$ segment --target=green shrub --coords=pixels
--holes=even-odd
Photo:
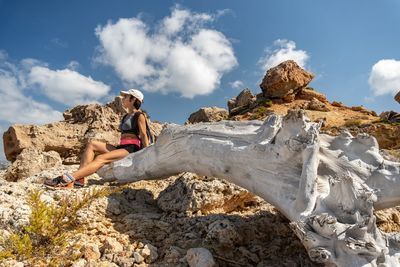
[[[123,189],[113,190],[107,189],[92,190],[83,193],[82,197],[66,198],[61,199],[58,204],[51,204],[44,202],[40,199],[43,191],[35,190],[28,194],[27,201],[31,209],[29,224],[11,235],[9,239],[0,241],[0,246],[4,247],[0,254],[0,260],[10,258],[21,261],[25,261],[34,266],[58,266],[62,263],[67,265],[77,259],[81,255],[73,255],[72,251],[76,244],[70,242],[79,230],[77,223],[77,215],[78,211],[92,203],[97,198],[105,196]]]
[[[273,104],[272,100],[268,99],[266,99],[263,104],[265,107],[271,107]]]

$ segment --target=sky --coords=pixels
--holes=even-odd
[[[178,1],[164,0],[129,1],[125,0],[108,1],[104,0],[67,1],[55,0],[0,0],[0,132],[5,132],[11,124],[43,124],[62,120],[62,112],[79,104],[96,103],[109,103],[122,90],[133,88],[141,89],[145,95],[143,107],[153,120],[183,124],[191,113],[202,107],[216,106],[226,108],[228,100],[247,87],[255,94],[261,92],[259,85],[267,70],[285,60],[292,59],[305,69],[315,74],[310,86],[327,95],[330,101],[340,101],[349,106],[362,105],[378,113],[389,110],[399,111],[399,104],[392,99],[400,87],[400,0],[345,0],[331,1],[309,0],[298,1],[286,0],[255,0],[249,1],[227,0]],[[4,159],[3,148],[0,143],[0,159]]]

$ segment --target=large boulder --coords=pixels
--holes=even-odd
[[[395,95],[394,99],[399,103],[400,103],[400,91]]]
[[[306,71],[297,65],[296,61],[290,60],[280,63],[279,65],[268,70],[261,83],[260,86],[263,92],[265,98],[282,98],[291,94],[295,94],[299,90],[306,87],[315,76],[311,73]]]
[[[9,181],[17,181],[33,175],[42,171],[48,169],[55,167],[60,166],[62,162],[60,156],[57,152],[53,151],[44,152],[37,150],[33,148],[26,148],[18,155],[16,160],[7,169],[5,175],[5,179]]]
[[[194,124],[192,123],[207,122],[213,122],[220,121],[228,118],[228,111],[225,109],[217,107],[204,107],[191,114],[188,119],[188,122]]]

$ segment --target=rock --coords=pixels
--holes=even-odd
[[[216,266],[216,264],[212,255],[210,251],[204,248],[192,248],[187,251],[187,253],[185,257],[190,267],[212,267]]]
[[[180,258],[182,257],[183,251],[181,248],[174,246],[170,246],[165,252],[164,261],[166,261],[168,263],[175,263],[175,264],[179,262]]]
[[[328,101],[325,95],[316,91],[311,88],[307,87],[308,88],[303,88],[298,91],[296,95],[296,99],[309,100],[313,100],[311,99],[315,98],[324,103],[327,103]]]
[[[284,102],[289,103],[294,101],[295,99],[295,95],[293,94],[290,94],[283,96],[283,98],[282,98]]]
[[[363,112],[361,111],[366,111],[366,108],[363,106],[353,106],[352,105],[351,110],[356,111]]]
[[[96,260],[100,259],[101,255],[98,246],[95,244],[88,244],[86,245],[85,245],[81,248],[81,252],[86,260]]]
[[[41,152],[33,148],[25,148],[17,157],[15,161],[7,169],[5,175],[5,179],[9,181],[16,181],[24,179],[41,171],[55,167],[60,166],[62,162],[59,154],[55,151]]]
[[[205,214],[218,211],[224,212],[228,212],[233,210],[240,206],[244,205],[245,202],[249,202],[254,200],[254,195],[239,187],[222,180],[212,178],[205,180],[199,180],[199,177],[191,173],[185,173],[176,180],[174,184],[168,187],[160,193],[157,202],[158,205],[162,210],[170,212],[185,212],[189,211],[193,213],[200,211]]]
[[[310,110],[321,111],[325,112],[329,111],[329,109],[326,104],[322,102],[315,98],[313,98],[308,104],[306,108],[306,109]]]
[[[234,247],[242,238],[238,233],[233,223],[226,219],[222,220],[218,220],[212,223],[208,226],[208,230],[206,238],[207,241],[211,243],[217,243],[225,247]]]
[[[102,253],[106,254],[107,253],[118,253],[123,251],[123,247],[115,238],[107,237],[105,240],[104,244],[101,249]]]
[[[135,251],[133,254],[134,259],[135,257],[135,262],[138,263],[142,263],[144,261],[144,257],[139,253]]]
[[[392,123],[400,122],[400,113],[398,113],[394,111],[385,111],[387,112],[382,112],[379,117],[382,121],[386,121]]]
[[[150,244],[146,244],[143,249],[140,250],[140,254],[145,258],[146,263],[151,263],[157,260],[158,256],[157,248]]]
[[[344,104],[341,102],[334,101],[330,104],[333,106],[338,107],[344,107]]]
[[[82,259],[79,259],[72,264],[72,267],[85,267],[87,263],[87,262],[86,260],[81,258]]]
[[[234,108],[244,106],[248,106],[253,103],[254,103],[255,99],[255,97],[251,92],[250,90],[246,88],[237,95],[237,96],[230,99],[227,104],[228,106],[229,112]]]
[[[188,121],[189,123],[210,122],[218,121],[222,120],[227,119],[228,115],[228,111],[222,108],[214,107],[204,107],[193,113],[189,116]]]
[[[399,103],[400,103],[400,91],[395,95],[394,99]]]
[[[314,75],[304,70],[298,66],[296,62],[292,60],[288,60],[283,62],[277,66],[268,70],[261,83],[260,86],[263,92],[264,97],[269,98],[282,98],[287,95],[295,93],[299,90],[307,86],[310,82],[313,79]]]

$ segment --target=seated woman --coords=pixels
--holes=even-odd
[[[121,91],[122,101],[123,106],[129,111],[123,118],[120,125],[121,135],[120,144],[115,146],[98,141],[89,141],[82,156],[79,169],[75,172],[71,173],[66,173],[53,179],[49,179],[44,182],[45,186],[55,189],[80,187],[84,186],[85,177],[94,173],[104,165],[121,159],[132,153],[133,153],[149,145],[149,141],[146,130],[146,120],[145,116],[140,109],[144,96],[139,90],[134,89],[130,89],[126,91]],[[101,154],[95,157],[96,152]]]

